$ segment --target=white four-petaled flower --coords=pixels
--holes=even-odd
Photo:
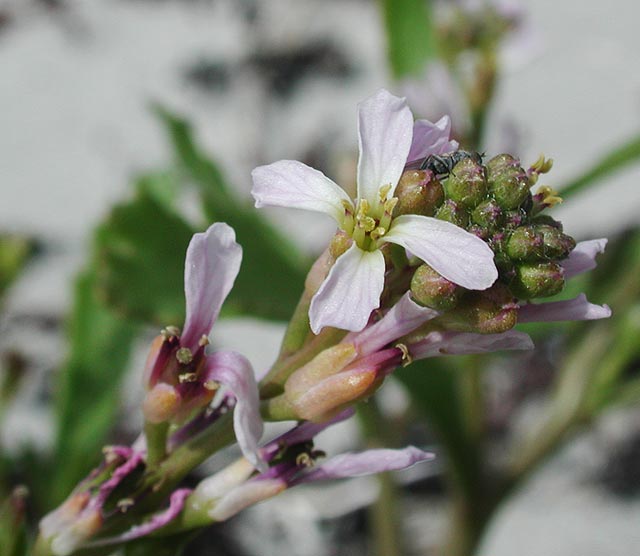
[[[327,213],[335,219],[339,227],[353,239],[352,245],[337,260],[312,300],[309,315],[311,328],[316,335],[325,325],[358,332],[364,328],[372,311],[378,307],[384,284],[385,262],[380,248],[386,241],[400,245],[427,263],[446,278],[468,289],[483,290],[492,285],[498,275],[493,260],[493,252],[482,240],[451,223],[420,215],[392,216],[396,200],[393,195],[407,162],[435,154],[451,152],[457,148],[457,143],[449,140],[450,123],[447,117],[434,124],[425,120],[415,121],[404,99],[393,96],[387,90],[381,90],[358,105],[359,158],[357,172],[357,199],[351,200],[343,189],[320,172],[296,161],[285,160],[256,168],[252,173],[254,187],[252,191],[257,207],[269,205],[291,207]]]

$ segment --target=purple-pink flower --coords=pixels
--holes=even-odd
[[[309,314],[311,330],[316,334],[326,325],[353,331],[362,330],[368,322],[371,312],[379,306],[384,283],[385,261],[380,248],[387,242],[398,244],[426,262],[447,279],[468,289],[482,290],[488,288],[497,277],[492,250],[480,239],[451,223],[425,216],[409,214],[392,217],[396,201],[393,194],[407,162],[434,154],[450,152],[457,148],[457,143],[449,140],[450,125],[447,119],[434,124],[424,120],[415,121],[404,99],[393,96],[387,90],[381,90],[358,106],[359,157],[357,173],[357,199],[351,200],[344,190],[320,172],[296,161],[285,160],[256,168],[252,173],[254,185],[252,191],[257,207],[269,205],[291,207],[326,213],[334,218],[339,226],[352,240],[350,247],[338,258],[312,299]]]
[[[194,409],[208,405],[221,384],[229,391],[223,403],[234,406],[234,427],[238,443],[247,459],[257,466],[262,465],[258,457],[258,442],[264,429],[259,410],[259,394],[253,370],[248,360],[237,352],[221,351],[207,353],[208,337],[223,304],[233,285],[241,264],[242,250],[235,240],[235,231],[225,223],[215,223],[205,232],[194,235],[187,250],[185,272],[186,318],[182,335],[159,336],[148,360],[145,380],[148,390],[144,405],[145,418],[151,422],[161,422],[177,418],[179,422]]]

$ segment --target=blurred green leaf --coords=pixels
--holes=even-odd
[[[387,37],[387,43],[388,57],[393,76],[398,79],[412,75],[420,75],[424,70],[427,62],[435,56],[435,42],[432,21],[432,5],[431,0],[382,0],[381,6]]]
[[[31,239],[21,236],[5,234],[0,234],[0,297],[16,278],[35,251],[34,243]]]
[[[406,386],[415,407],[424,414],[429,425],[433,427],[446,452],[449,469],[453,472],[456,481],[467,493],[472,493],[478,485],[478,475],[479,455],[477,451],[477,445],[470,432],[465,419],[464,395],[461,384],[464,373],[471,372],[461,364],[465,359],[457,356],[439,359],[433,358],[415,362],[406,368],[398,369],[393,375]]]
[[[561,196],[566,199],[571,196],[583,191],[596,184],[605,178],[636,162],[640,162],[640,136],[639,134],[607,154],[585,172],[570,182],[560,189]]]
[[[3,556],[27,556],[27,540],[25,522],[26,501],[27,493],[25,487],[17,487],[0,505],[0,554]]]
[[[133,325],[113,315],[96,296],[95,276],[90,269],[79,276],[75,285],[74,304],[69,325],[70,352],[66,364],[60,369],[57,402],[57,434],[54,457],[56,479],[50,483],[50,503],[59,503],[75,485],[99,460],[102,446],[118,412],[121,378],[126,368],[136,330]]]
[[[184,263],[187,247],[194,231],[182,217],[168,208],[168,201],[163,193],[159,196],[155,188],[163,186],[164,180],[157,181],[148,176],[140,179],[137,184],[137,192],[134,200],[119,205],[114,208],[105,223],[98,229],[96,237],[96,285],[107,305],[123,315],[140,322],[151,322],[159,326],[173,325],[180,326],[184,320],[185,303],[184,292]]]
[[[221,171],[214,162],[201,152],[194,142],[191,127],[186,121],[161,108],[157,108],[174,148],[179,166],[187,178],[196,185],[201,193],[205,216],[208,222],[224,221],[235,229],[237,238],[243,249],[243,264],[233,289],[225,305],[227,311],[231,309],[240,313],[271,319],[288,320],[295,307],[302,291],[306,272],[312,263],[292,243],[275,230],[250,203],[239,199],[229,188]]]

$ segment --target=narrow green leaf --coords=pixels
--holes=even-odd
[[[0,553],[3,556],[27,556],[27,540],[25,523],[26,501],[28,493],[24,487],[17,487],[0,505]]]
[[[189,181],[193,182],[201,192],[204,213],[209,223],[216,221],[226,222],[235,229],[237,240],[243,247],[243,264],[233,289],[225,305],[227,311],[231,309],[240,313],[266,318],[284,320],[288,319],[295,308],[302,290],[306,273],[312,263],[294,245],[274,228],[249,202],[238,199],[226,182],[222,172],[215,163],[202,152],[195,143],[190,125],[184,120],[158,107],[157,112],[161,117],[174,148],[179,165]]]
[[[465,411],[461,386],[461,375],[469,370],[460,365],[462,358],[449,358],[443,359],[430,359],[416,362],[405,368],[397,370],[394,374],[405,386],[415,406],[425,415],[430,426],[434,428],[446,452],[450,468],[457,482],[468,493],[472,493],[478,484],[478,476],[479,456],[476,445],[465,422]]]
[[[95,277],[92,271],[85,271],[78,279],[75,286],[74,304],[69,325],[70,352],[66,364],[60,369],[57,402],[57,434],[54,457],[56,477],[50,484],[50,503],[59,503],[75,485],[99,460],[101,448],[109,431],[112,427],[119,405],[118,401],[122,376],[128,362],[135,329],[132,325],[116,317],[102,305],[96,295]]]
[[[561,188],[560,192],[563,198],[567,198],[583,191],[596,184],[605,178],[615,173],[636,162],[640,162],[640,135],[637,135],[622,145],[616,148],[602,158],[585,172]]]
[[[31,239],[21,236],[6,234],[0,234],[0,297],[13,282],[22,270],[35,251],[35,247],[34,243]]]
[[[432,21],[432,0],[381,0],[381,6],[386,30],[388,57],[393,76],[398,79],[411,75],[418,75],[424,70],[426,63],[435,55],[435,42]]]

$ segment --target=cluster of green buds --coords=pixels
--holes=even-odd
[[[438,319],[449,329],[485,333],[498,333],[513,327],[517,319],[517,301],[548,297],[557,294],[564,286],[563,271],[560,262],[568,256],[577,243],[573,238],[563,233],[562,224],[544,213],[545,209],[562,201],[550,187],[541,187],[535,194],[530,190],[540,176],[550,170],[552,161],[541,157],[525,171],[518,159],[508,154],[497,155],[485,163],[477,153],[466,153],[447,173],[438,175],[431,169],[405,170],[396,192],[399,199],[396,210],[399,214],[416,213],[451,222],[484,240],[494,252],[500,279],[486,291],[469,291],[443,277],[427,264],[422,264],[413,271],[410,286],[413,298],[423,305],[445,313]]]

